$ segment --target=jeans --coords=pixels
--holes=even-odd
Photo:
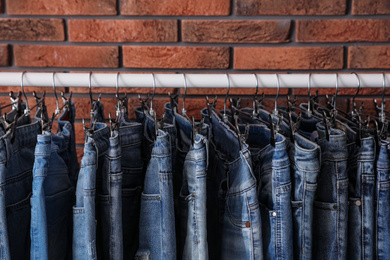
[[[98,250],[98,259],[111,259],[119,260],[123,259],[123,245],[122,222],[122,179],[121,156],[121,149],[118,131],[114,131],[112,137],[109,138],[109,147],[104,157],[104,163],[102,171],[100,186],[98,190],[97,200],[99,208],[98,229],[99,233],[98,240],[101,244],[102,251]]]
[[[214,149],[216,177],[218,200],[217,206],[218,226],[221,241],[220,250],[221,259],[262,259],[261,240],[261,232],[260,227],[261,223],[259,207],[256,188],[256,179],[252,170],[252,164],[249,149],[247,144],[243,143],[241,150],[240,148],[238,136],[223,122],[217,112],[213,111],[211,115]],[[210,207],[214,207],[211,203]]]
[[[35,150],[35,159],[33,171],[33,193],[31,199],[31,228],[30,232],[31,240],[31,259],[71,259],[71,251],[72,221],[73,187],[69,179],[68,171],[68,167],[64,160],[61,158],[60,154],[68,149],[68,142],[70,138],[70,132],[60,132],[57,136],[47,131],[42,135],[38,135],[38,141]]]
[[[92,137],[88,137],[84,146],[84,155],[81,162],[81,166],[76,189],[76,204],[73,208],[73,259],[97,259],[97,244],[101,248],[98,250],[102,250],[101,245],[96,242],[99,239],[102,243],[99,235],[97,239],[97,232],[96,223],[101,224],[101,221],[95,219],[100,217],[95,211],[99,213],[99,203],[95,204],[95,200],[96,194],[100,194],[100,190],[97,191],[97,187],[101,187],[101,183],[102,167],[104,163],[104,157],[109,145],[109,133],[110,131],[107,125],[103,123],[96,123],[95,130]]]
[[[144,180],[143,167],[141,152],[143,131],[142,124],[128,121],[125,117],[121,121],[119,131],[119,137],[122,153],[121,159],[122,171],[122,217],[123,239],[123,259],[134,259],[139,243],[139,218],[141,198],[141,194]]]
[[[317,126],[320,139],[318,143],[321,148],[321,169],[319,175],[316,196],[314,203],[313,240],[313,259],[346,259],[347,253],[347,232],[348,210],[348,187],[347,164],[348,155],[346,134],[338,129],[332,129],[329,138],[328,142],[325,137],[325,128],[320,122]]]
[[[265,125],[250,125],[248,138],[247,142],[251,150],[253,166],[257,182],[257,191],[259,200],[261,217],[262,239],[262,245],[264,259],[293,259],[293,233],[291,199],[291,189],[290,166],[287,150],[288,141],[280,134],[276,134],[276,140],[275,147],[270,145],[271,132]]]
[[[69,177],[72,184],[75,189],[79,170],[79,165],[77,157],[76,149],[75,132],[74,124],[76,111],[73,100],[72,99],[68,110],[63,111],[58,120],[58,133],[66,131],[70,133],[70,138],[68,141],[68,148],[61,156],[64,160],[69,170]]]
[[[390,207],[389,203],[390,199],[390,145],[387,141],[382,141],[380,148],[379,155],[377,162],[376,198],[376,217],[375,215],[376,223],[376,259],[380,260],[384,259],[388,259],[390,252],[390,248],[389,244],[390,238]]]
[[[368,137],[361,140],[361,146],[357,149],[357,153],[350,157],[349,164],[349,201],[348,224],[348,247],[347,259],[374,259],[374,247],[375,211],[374,207],[375,193],[375,153],[376,151],[374,137]]]
[[[12,143],[10,131],[1,137],[0,148],[0,183],[1,187],[0,192],[0,243],[1,247],[0,254],[1,259],[30,259],[30,219],[31,215],[30,198],[32,191],[32,186],[34,158],[34,151],[38,136],[41,132],[39,121],[35,123],[18,126],[15,130],[15,138]]]
[[[315,195],[317,187],[317,179],[320,169],[320,149],[318,145],[310,141],[301,135],[296,133],[294,137],[294,143],[290,147],[289,153],[291,165],[292,181],[292,191],[291,196],[293,228],[294,259],[305,260],[312,259],[313,222],[313,207]]]
[[[208,157],[208,142],[206,138],[201,135],[197,135],[194,143],[187,154],[185,159],[183,173],[183,184],[180,195],[181,203],[181,210],[186,219],[182,219],[182,226],[186,225],[186,229],[185,236],[183,240],[183,259],[208,259],[207,228],[207,224],[206,189],[206,181],[207,173],[206,173]]]
[[[172,260],[176,259],[176,247],[175,224],[172,175],[171,143],[169,134],[159,129],[158,134],[155,141],[145,177],[144,190],[141,196],[140,229],[140,234],[139,239],[140,245],[136,255],[136,259],[163,259]]]

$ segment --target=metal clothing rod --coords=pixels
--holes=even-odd
[[[118,79],[118,87],[153,87],[153,76],[154,74],[156,87],[183,88],[185,84],[184,78],[184,74],[162,74],[140,73],[128,73],[124,72],[119,74]],[[277,77],[275,73],[273,74],[256,74],[257,80],[254,74],[229,74],[230,84],[230,88],[255,88],[257,83],[259,88],[277,88]],[[186,80],[186,84],[188,88],[227,88],[228,84],[227,74],[185,74]],[[55,81],[56,87],[89,87],[89,73],[55,73]],[[53,87],[53,74],[45,72],[25,72],[23,78],[23,86]],[[305,74],[277,74],[279,78],[280,88],[308,88],[309,73]],[[335,88],[336,84],[336,73],[323,74],[313,73],[311,76],[311,88]],[[92,73],[91,80],[91,87],[116,87],[117,73]],[[366,73],[358,74],[361,88],[374,87],[383,88],[383,75],[376,73],[368,74]],[[20,86],[22,73],[20,72],[0,72],[0,86]],[[353,74],[338,74],[338,88],[356,88],[358,85],[357,77]],[[387,88],[390,84],[390,73],[385,75],[385,85]]]

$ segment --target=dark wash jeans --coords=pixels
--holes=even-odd
[[[318,179],[316,197],[314,203],[313,240],[313,259],[346,259],[347,255],[347,236],[348,214],[348,181],[347,162],[348,158],[347,143],[347,138],[345,133],[337,129],[331,129],[331,133],[328,141],[325,139],[324,127],[320,122],[317,126],[320,139],[318,143],[321,148],[321,169]]]
[[[220,234],[220,259],[262,259],[261,231],[260,229],[261,223],[257,192],[256,187],[256,179],[252,170],[252,165],[250,152],[247,144],[243,143],[243,149],[240,150],[238,136],[221,119],[217,112],[213,111],[211,115],[212,142],[214,146],[215,156],[212,160],[215,160],[215,179],[218,186],[218,192],[217,213],[214,217],[218,216],[218,234]],[[210,209],[215,205],[211,204]]]
[[[348,168],[349,190],[348,234],[348,248],[347,259],[374,259],[375,225],[375,177],[375,153],[376,155],[375,141],[373,137],[362,138],[360,148],[356,144],[356,135],[350,135],[351,143],[348,144],[349,152]]]
[[[380,148],[379,154],[376,167],[377,171],[376,190],[376,213],[375,217],[376,221],[376,259],[380,260],[384,259],[388,259],[390,254],[390,247],[389,243],[390,239],[390,203],[389,205],[390,197],[390,142],[382,141]]]
[[[8,260],[11,259],[30,259],[30,219],[31,215],[30,198],[32,191],[32,181],[33,177],[32,173],[35,156],[34,151],[37,140],[37,136],[41,133],[41,128],[39,122],[33,122],[35,123],[22,125],[16,128],[14,142],[11,141],[11,132],[3,134],[0,139],[0,201],[0,258]]]
[[[74,189],[69,178],[69,173],[68,166],[60,155],[67,153],[71,133],[66,130],[69,127],[65,126],[63,130],[56,135],[46,131],[43,135],[38,135],[35,151],[35,159],[33,171],[33,193],[31,199],[31,228],[30,232],[31,240],[31,259],[71,259],[72,246],[71,242],[72,232],[72,207],[74,195]]]
[[[141,198],[141,194],[143,187],[144,179],[142,157],[141,155],[143,128],[141,123],[131,122],[124,117],[121,121],[119,131],[119,139],[122,152],[121,158],[122,172],[122,217],[123,239],[123,259],[134,259],[137,250],[139,245],[139,218]]]
[[[140,234],[139,239],[140,245],[135,259],[161,259],[172,260],[176,259],[176,240],[174,208],[173,197],[172,169],[171,148],[171,143],[169,134],[159,129],[152,151],[151,159],[150,159],[145,177],[144,190],[141,196],[140,229]]]

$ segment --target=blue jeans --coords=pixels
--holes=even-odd
[[[389,203],[390,199],[390,145],[388,142],[382,141],[377,162],[376,198],[376,217],[375,215],[376,223],[376,259],[380,260],[384,259],[388,259],[390,252],[390,248],[389,244],[390,238],[390,207]]]
[[[32,182],[33,176],[32,174],[34,162],[34,151],[38,136],[41,132],[39,121],[34,123],[20,126],[16,128],[14,142],[11,141],[11,133],[9,132],[1,137],[0,148],[0,183],[1,187],[0,192],[0,243],[1,247],[0,256],[1,259],[30,259],[30,219],[31,215],[30,198],[32,191]]]
[[[102,171],[101,179],[98,183],[99,187],[98,189],[97,200],[99,212],[98,223],[98,229],[99,233],[98,240],[101,244],[101,250],[97,250],[99,259],[112,259],[119,260],[123,259],[123,245],[122,222],[122,179],[121,156],[121,149],[118,131],[114,131],[113,136],[109,138],[109,147],[104,157],[104,163]]]
[[[318,145],[310,141],[296,132],[294,140],[295,142],[290,147],[289,153],[291,165],[292,179],[292,186],[291,201],[292,207],[293,231],[294,259],[305,260],[312,259],[313,222],[313,207],[315,195],[317,187],[317,179],[320,169],[320,160],[321,152]]]
[[[145,177],[144,190],[141,196],[140,231],[139,239],[140,245],[135,259],[163,259],[172,260],[176,259],[176,247],[175,222],[173,196],[171,145],[170,136],[165,132],[159,129],[154,145],[151,158],[149,162]]]
[[[215,155],[215,177],[218,188],[217,214],[219,222],[218,227],[219,239],[222,239],[220,243],[220,251],[221,259],[262,259],[261,236],[261,221],[256,186],[256,179],[252,170],[251,156],[247,144],[243,143],[243,148],[240,150],[239,140],[237,136],[221,119],[217,112],[213,111],[211,115],[212,131]],[[214,207],[211,203],[210,208]]]
[[[76,111],[73,100],[72,99],[69,107],[69,111],[64,111],[61,115],[58,120],[58,133],[63,132],[70,132],[70,138],[68,141],[68,148],[61,156],[64,160],[69,170],[69,177],[71,182],[74,187],[76,187],[77,178],[79,170],[79,165],[77,157],[76,148],[76,141],[74,124]]]
[[[142,158],[141,154],[143,129],[142,124],[128,121],[124,117],[121,121],[119,131],[119,137],[122,153],[122,158],[121,162],[122,168],[122,218],[123,240],[123,259],[134,259],[137,250],[139,245],[139,216],[140,210],[141,194],[143,187],[144,178]]]
[[[356,153],[352,154],[348,163],[349,171],[349,201],[348,224],[348,248],[347,259],[374,259],[375,223],[375,211],[374,207],[375,193],[375,157],[376,151],[374,138],[370,137],[361,139],[361,146],[356,148]]]
[[[321,148],[321,168],[318,180],[316,196],[314,203],[313,240],[313,259],[346,259],[347,255],[347,232],[348,210],[348,187],[347,164],[348,154],[346,133],[336,129],[331,129],[331,133],[328,142],[325,137],[325,128],[321,123],[317,125],[320,139],[318,143]]]
[[[101,190],[97,191],[98,186],[100,190],[102,180],[101,178],[104,161],[104,157],[109,145],[109,133],[110,131],[107,125],[103,123],[96,123],[94,135],[88,138],[84,146],[84,155],[81,162],[81,166],[78,178],[76,190],[76,204],[73,208],[73,259],[97,259],[97,241],[101,242],[100,236],[97,236],[96,223],[101,224],[101,221],[96,221],[96,219],[100,217],[95,211],[99,213],[99,203],[95,204],[95,198],[97,193],[99,194]],[[100,246],[100,250],[102,250],[101,245]]]
[[[277,134],[275,147],[270,145],[270,130],[264,125],[250,125],[249,133],[247,142],[251,148],[253,166],[257,182],[257,191],[259,200],[261,217],[262,239],[263,255],[265,259],[293,259],[293,232],[291,202],[291,190],[290,165],[287,150],[288,141],[281,134]]]
[[[69,179],[67,163],[59,155],[68,150],[68,142],[70,138],[70,132],[60,132],[57,136],[47,131],[42,135],[38,135],[38,141],[35,150],[35,159],[33,171],[33,193],[31,199],[31,228],[30,232],[31,240],[31,259],[71,259],[71,235],[73,194],[74,189]]]
[[[182,259],[208,259],[207,228],[206,182],[207,173],[206,173],[208,157],[208,142],[206,138],[201,135],[197,135],[194,143],[187,154],[185,159],[183,171],[183,184],[180,195],[181,203],[181,212],[184,216],[182,220],[182,226],[186,225],[185,236],[183,242],[183,255]]]

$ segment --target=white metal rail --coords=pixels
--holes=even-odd
[[[153,87],[155,82],[155,87],[183,88],[185,84],[184,75],[186,79],[187,88],[227,88],[228,84],[228,78],[227,74],[160,74],[130,73],[122,72],[117,77],[117,73],[92,73],[90,83],[89,80],[89,73],[55,73],[55,83],[56,87],[88,87],[91,82],[91,87],[116,87],[116,81],[118,77],[118,87]],[[229,74],[230,88],[255,88],[257,84],[260,88],[277,88],[278,77],[280,88],[308,88],[309,75],[311,75],[311,88],[334,88],[336,85],[336,73],[323,74],[313,73],[300,74]],[[53,87],[53,73],[41,72],[25,72],[23,76],[23,86]],[[358,73],[361,88],[383,87],[383,74],[377,73]],[[21,86],[22,72],[0,72],[0,86]],[[338,88],[356,88],[358,85],[357,75],[344,73],[338,75]],[[387,88],[390,84],[390,73],[385,75],[385,85]]]

